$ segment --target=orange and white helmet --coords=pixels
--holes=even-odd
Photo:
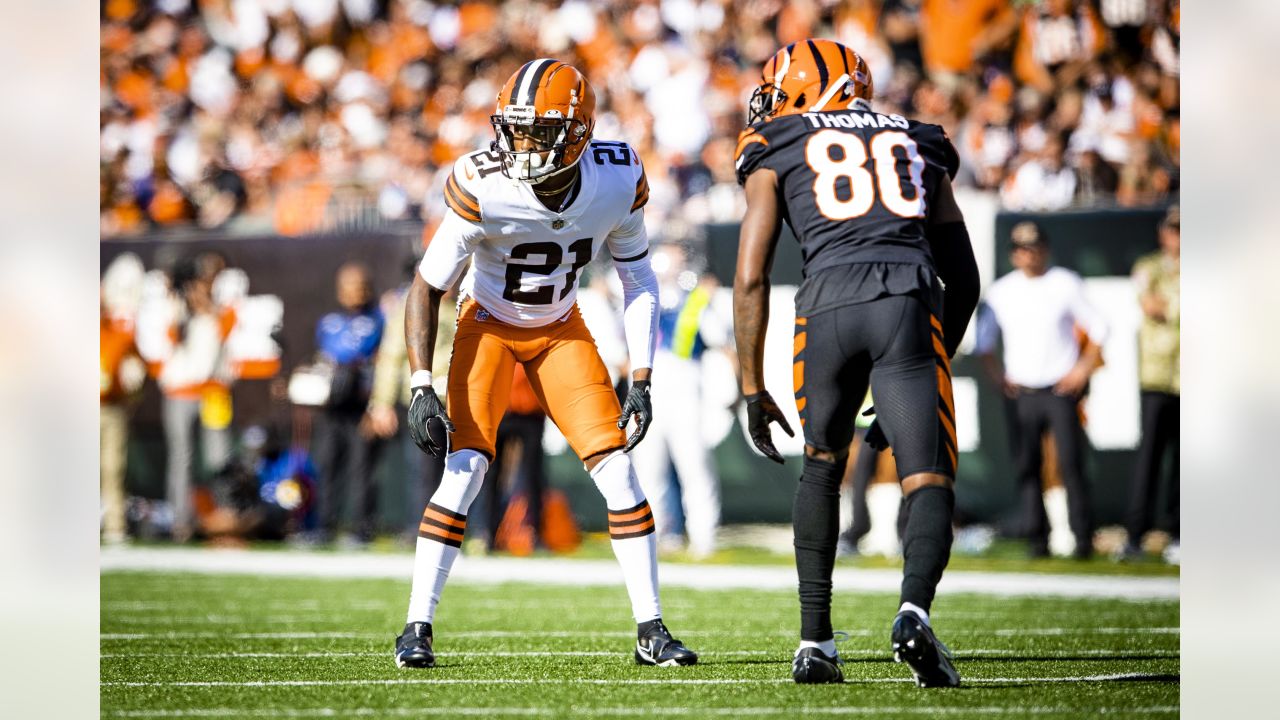
[[[874,96],[873,82],[867,64],[858,53],[837,42],[823,39],[808,39],[779,50],[765,65],[762,71],[762,81],[749,100],[748,126],[764,119],[791,114],[850,108],[860,100],[868,104]]]
[[[497,137],[491,148],[501,155],[503,173],[509,177],[535,184],[571,168],[579,161],[594,129],[595,93],[583,74],[573,67],[553,59],[541,58],[527,63],[509,78],[498,94],[495,112],[490,119]]]

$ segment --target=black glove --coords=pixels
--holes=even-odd
[[[877,418],[869,425],[864,438],[865,442],[874,450],[878,452],[886,449],[890,446],[888,440],[880,426]],[[867,409],[863,414],[864,417],[869,417],[875,414],[875,409],[873,405]]]
[[[758,393],[746,396],[748,423],[748,430],[753,443],[762,454],[780,464],[784,463],[784,459],[773,444],[769,423],[776,421],[787,436],[794,437],[793,432],[776,403],[766,390]]]
[[[409,433],[416,445],[429,455],[440,456],[445,449],[432,439],[429,432],[428,423],[432,418],[438,418],[448,432],[454,432],[455,428],[433,388],[428,385],[414,388],[411,402],[407,413]]]
[[[652,421],[652,407],[650,397],[650,380],[638,380],[633,381],[622,407],[622,413],[617,422],[618,428],[625,428],[632,415],[637,416],[636,429],[627,440],[625,450],[629,452],[643,439]]]

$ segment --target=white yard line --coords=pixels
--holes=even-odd
[[[302,632],[259,632],[223,633],[212,631],[153,631],[155,632],[102,633],[100,639],[116,641],[218,638],[241,639],[381,639],[393,637],[394,633]],[[1179,635],[1180,627],[1083,627],[1000,628],[994,629],[948,628],[946,637],[995,635],[1003,637],[1095,635]],[[573,638],[578,639],[632,637],[633,633],[626,631],[574,631],[538,630],[535,635],[546,638]],[[450,631],[446,637],[454,639],[527,638],[531,633],[524,631]],[[718,632],[690,630],[682,631],[682,635],[724,638],[751,637],[792,637],[793,633],[784,630],[772,633],[750,632]],[[887,631],[879,629],[856,629],[845,631],[850,637],[882,637]]]
[[[303,577],[410,579],[414,557],[410,554],[271,552],[225,549],[149,548],[104,548],[100,555],[101,570],[180,571],[215,574],[229,573]],[[1177,600],[1179,596],[1179,578],[952,571],[945,575],[938,589],[941,594],[976,593],[1004,596],[1047,596]],[[570,586],[623,585],[621,572],[615,561],[544,558],[500,558],[462,555],[451,572],[451,580],[472,583],[526,582]],[[663,564],[659,573],[665,586],[711,589],[762,589],[793,590],[796,582],[794,568],[786,566],[750,566]],[[898,570],[838,568],[832,577],[836,591],[898,592],[902,579]]]
[[[1179,650],[1133,650],[1096,648],[1053,651],[1000,648],[977,648],[953,651],[957,659],[992,657],[1023,657],[1048,660],[1079,657],[1133,658],[1156,657],[1180,658]],[[322,651],[318,652],[222,652],[102,653],[100,658],[142,658],[146,657],[235,659],[240,658],[282,658],[389,657],[389,651],[362,651],[356,652]],[[493,651],[478,649],[473,651],[455,653],[447,652],[437,653],[438,658],[463,657],[626,657],[626,653],[615,651]],[[772,657],[781,661],[790,661],[791,651],[749,650],[719,650],[700,652],[702,660],[711,660],[724,656]],[[889,657],[889,651],[868,649],[859,650],[841,649],[839,654],[844,658],[862,658]]]
[[[821,715],[971,715],[1078,715],[1081,709],[1075,706],[1031,707],[978,706],[972,707],[911,705],[905,706],[816,707],[797,708],[789,706],[765,707],[760,706],[732,707],[662,707],[663,715],[730,716],[788,714]],[[120,710],[103,713],[108,717],[133,718],[198,717],[346,717],[350,716],[403,717],[422,717],[431,710],[426,707],[409,708],[304,708],[284,709],[197,708],[178,710]],[[612,716],[630,716],[645,713],[636,707],[527,708],[519,707],[453,707],[442,714],[466,716],[562,716],[572,713]],[[1179,706],[1165,706],[1116,707],[1114,711],[1126,714],[1166,714],[1179,712]]]
[[[99,684],[104,687],[250,687],[256,688],[338,686],[454,685],[618,685],[623,686],[646,685],[758,685],[791,684],[793,680],[786,678],[745,679],[737,678],[596,679],[574,678],[481,679],[477,678],[398,678],[392,679],[315,680],[234,681],[104,681]],[[1136,681],[1164,681],[1167,675],[1147,673],[1119,673],[1111,674],[1053,677],[1017,677],[965,678],[963,682],[969,684],[1025,684]],[[868,678],[864,679],[846,679],[846,683],[854,684],[881,683],[915,683],[914,678]]]

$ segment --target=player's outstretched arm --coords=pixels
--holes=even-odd
[[[781,222],[776,174],[770,169],[762,168],[749,175],[745,183],[747,210],[741,226],[738,258],[733,291],[734,330],[741,371],[742,393],[748,404],[748,429],[753,442],[763,455],[782,464],[783,458],[773,445],[769,427],[770,423],[776,421],[788,435],[795,436],[778,407],[764,387],[763,370],[764,345],[769,315],[768,301],[770,289],[769,274],[775,253]]]
[[[944,176],[939,182],[930,206],[929,223],[926,232],[935,264],[935,268],[944,285],[943,332],[944,346],[949,357],[954,356],[979,300],[980,283],[977,265],[963,216],[955,200],[950,180]]]
[[[406,343],[411,371],[412,400],[408,412],[408,427],[411,437],[421,450],[436,457],[445,450],[441,444],[432,439],[428,431],[428,423],[431,418],[438,418],[450,433],[455,430],[432,386],[431,369],[438,325],[439,306],[444,293],[427,283],[419,274],[415,274],[406,302],[405,327]]]

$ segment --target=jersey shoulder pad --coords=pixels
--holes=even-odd
[[[459,158],[456,162],[444,188],[444,198],[447,206],[462,218],[474,223],[482,222],[481,198],[484,179],[493,173],[501,171],[501,162],[496,153],[482,150],[470,153]]]
[[[807,134],[806,119],[799,115],[790,115],[758,122],[744,129],[739,135],[735,155],[735,168],[739,184],[744,184],[750,174],[761,167],[768,167],[780,172],[786,169],[774,166],[780,163],[777,159],[784,149],[793,145],[800,138]]]
[[[633,212],[642,209],[649,199],[650,191],[643,165],[638,166],[638,175],[635,183],[635,187],[633,199],[630,210]]]
[[[922,156],[928,163],[945,170],[950,178],[953,180],[959,168],[959,155],[944,128],[939,125],[919,122],[911,119],[908,133],[916,142]]]
[[[592,162],[606,178],[605,182],[611,185],[616,183],[619,191],[624,193],[629,201],[629,213],[641,209],[649,201],[649,186],[639,154],[627,142],[592,140],[584,152],[584,157],[580,162]]]
[[[739,184],[745,184],[746,179],[754,170],[758,168],[768,152],[769,140],[761,130],[763,123],[759,123],[749,126],[740,132],[735,151],[735,169]]]

